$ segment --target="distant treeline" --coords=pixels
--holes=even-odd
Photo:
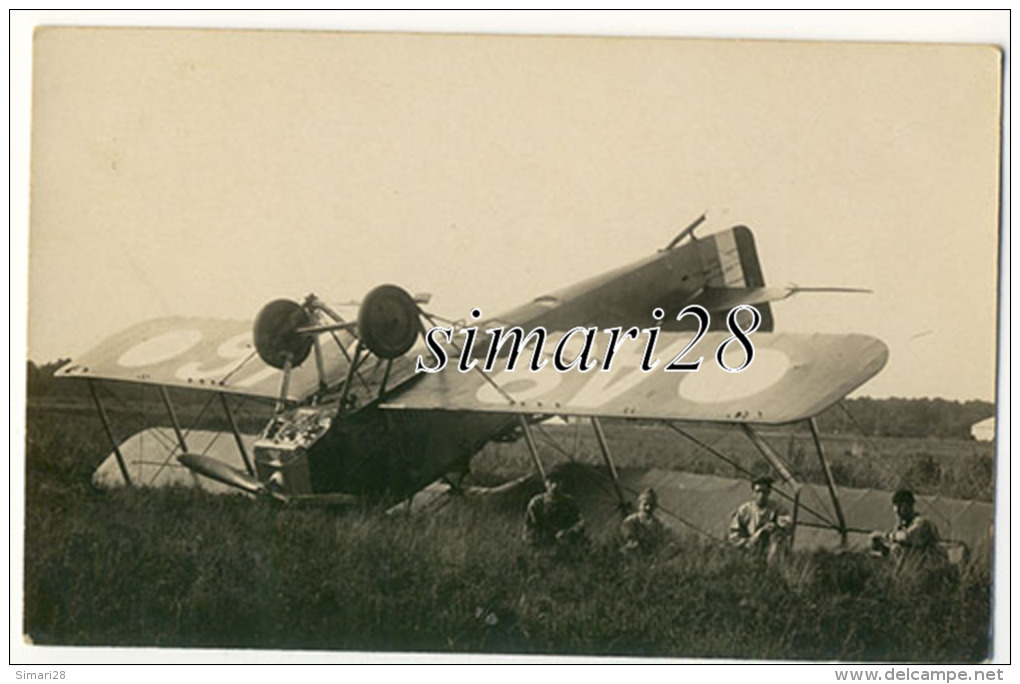
[[[88,397],[88,392],[85,383],[60,381],[54,377],[55,372],[71,360],[68,359],[59,359],[59,360],[39,366],[28,360],[26,373],[27,393],[29,397],[65,398],[82,397]]]
[[[995,414],[994,403],[976,400],[963,402],[928,398],[915,399],[897,398],[876,399],[866,397],[843,400],[844,409],[838,404],[818,416],[820,430],[827,433],[847,434],[862,433],[867,436],[886,437],[929,437],[969,439],[972,425]],[[29,398],[39,398],[72,400],[89,398],[85,382],[57,380],[53,374],[69,360],[63,359],[39,366],[29,360],[27,368],[27,390]],[[188,392],[198,401],[204,401],[206,395]],[[180,398],[188,404],[188,396]],[[131,392],[126,386],[120,390]],[[180,401],[175,394],[175,402]]]
[[[864,397],[843,400],[846,411],[838,404],[818,416],[819,430],[824,432],[845,434],[862,433],[868,436],[906,437],[971,438],[971,425],[996,414],[994,403],[977,400],[963,402],[934,398],[909,399],[905,398],[893,398],[877,399]]]

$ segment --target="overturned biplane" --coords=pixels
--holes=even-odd
[[[741,225],[706,236],[693,235],[703,216],[663,249],[641,261],[534,300],[469,329],[453,324],[431,339],[461,361],[438,372],[416,372],[416,365],[429,359],[425,330],[440,328],[424,297],[414,298],[398,287],[384,284],[367,294],[350,320],[312,294],[301,302],[280,299],[265,306],[252,323],[176,317],[147,321],[115,335],[59,372],[62,377],[87,379],[114,451],[97,472],[96,480],[146,486],[180,483],[220,489],[232,488],[285,501],[397,502],[452,474],[467,472],[470,460],[488,441],[524,436],[540,477],[546,473],[532,434],[533,423],[555,415],[590,419],[620,506],[626,501],[599,418],[635,418],[669,423],[703,422],[731,424],[744,431],[781,478],[797,515],[802,486],[758,432],[761,426],[808,422],[824,465],[814,417],[879,372],[887,361],[887,347],[877,338],[855,334],[792,334],[775,332],[770,304],[800,290],[765,286],[751,230]],[[513,371],[483,363],[490,351],[501,359],[520,353],[523,333],[540,327],[554,346],[577,327],[646,332],[663,364],[650,373],[640,367],[649,357],[645,343],[610,349],[598,341],[591,353],[598,360],[616,352],[612,365],[563,372],[547,364],[522,364]],[[149,428],[120,441],[113,431],[95,386],[101,381],[158,386],[172,430]],[[217,395],[230,430],[188,430],[179,420],[166,388],[185,388]],[[754,362],[741,372],[727,372],[724,355],[747,353],[738,345],[727,345],[726,312],[752,305],[760,316],[753,336]],[[276,405],[271,418],[258,435],[240,430],[230,407],[240,397],[263,399]],[[832,528],[844,542],[852,527],[845,518],[828,466],[824,466],[831,511],[800,522]],[[663,366],[689,349],[688,360],[707,357],[698,369],[673,372]],[[483,344],[484,334],[497,328],[522,331],[505,346]],[[697,305],[713,317],[674,316],[690,305]],[[719,364],[710,363],[718,348]]]

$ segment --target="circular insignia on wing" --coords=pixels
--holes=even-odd
[[[403,289],[394,285],[381,285],[370,292],[364,299],[359,309],[358,318],[358,334],[363,344],[376,356],[383,359],[391,359],[403,355],[413,346],[421,328],[418,308],[411,296]]]
[[[143,341],[130,348],[119,357],[117,362],[121,367],[132,368],[154,365],[179,356],[193,347],[202,339],[202,333],[193,329],[182,329],[161,334]]]
[[[266,304],[260,311],[255,320],[253,331],[253,341],[260,358],[268,365],[279,369],[283,369],[289,356],[293,366],[299,366],[309,355],[313,342],[312,335],[298,333],[297,329],[312,325],[313,321],[309,312],[297,302],[285,299],[279,299]]]
[[[700,369],[686,377],[679,384],[678,392],[680,397],[689,401],[703,404],[729,401],[749,397],[769,388],[785,376],[790,367],[790,361],[786,354],[776,349],[763,348],[755,350],[753,361],[746,369],[737,373],[727,373],[707,358]],[[737,367],[743,362],[742,351],[738,345],[730,345],[725,354],[725,359],[730,367]]]

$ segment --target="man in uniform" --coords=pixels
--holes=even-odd
[[[573,499],[561,491],[561,480],[554,475],[546,479],[545,491],[534,496],[528,504],[525,518],[524,539],[536,549],[556,550],[580,546],[585,542],[585,531],[584,522],[579,510]]]
[[[887,533],[875,532],[871,538],[873,550],[883,556],[891,556],[900,570],[907,564],[915,568],[917,564],[946,560],[946,556],[939,544],[939,534],[936,525],[915,511],[915,496],[910,489],[899,489],[893,496],[892,501],[897,517],[897,526]]]
[[[639,495],[637,501],[637,511],[626,517],[621,524],[621,532],[624,544],[623,551],[630,553],[640,553],[647,554],[658,550],[666,540],[667,534],[664,525],[655,514],[657,506],[657,496],[654,490],[646,487]]]
[[[773,479],[769,477],[758,477],[751,484],[754,498],[740,506],[733,515],[729,529],[729,543],[736,548],[747,549],[765,555],[771,560],[787,550],[789,535],[792,519],[782,508],[769,500],[772,488]]]

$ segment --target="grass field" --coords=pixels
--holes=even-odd
[[[234,496],[217,497],[187,490],[95,492],[90,485],[91,472],[109,449],[95,417],[67,409],[30,409],[27,427],[24,631],[39,644],[482,652],[790,659],[972,662],[987,657],[991,582],[987,558],[975,558],[961,568],[916,582],[894,581],[887,566],[869,557],[829,552],[798,553],[785,567],[767,568],[714,542],[692,537],[679,538],[672,553],[648,562],[622,557],[611,538],[596,538],[588,555],[562,563],[534,557],[520,540],[520,510],[463,506],[444,516],[386,515],[373,511],[288,508]],[[895,440],[867,443],[836,436],[825,441],[841,484],[892,488],[903,482],[951,496],[988,499],[992,494],[990,446],[966,442]],[[660,427],[616,423],[605,426],[619,464],[734,475],[733,469]],[[476,481],[493,482],[527,472],[530,464],[521,444],[490,445],[474,462]],[[597,452],[589,436],[563,427],[546,429],[567,453],[556,458],[594,461]],[[807,435],[785,438],[769,436],[779,452],[813,476]],[[697,435],[751,466],[752,454],[725,432],[705,428]]]

